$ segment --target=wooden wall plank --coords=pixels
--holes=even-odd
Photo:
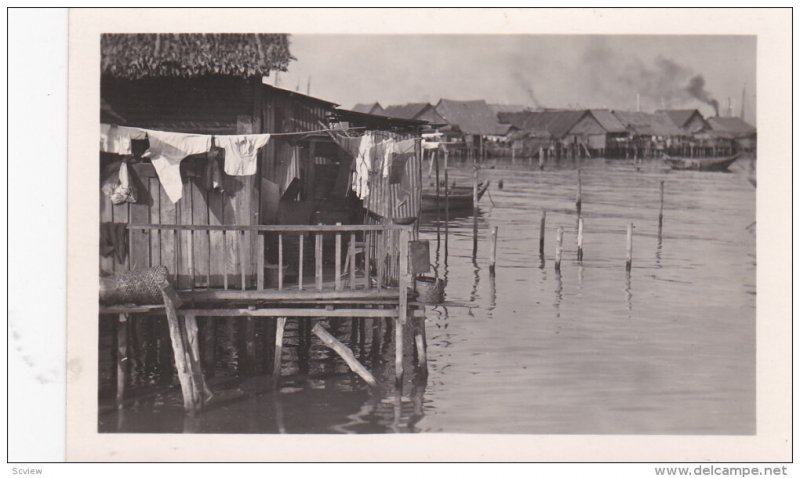
[[[194,287],[209,287],[208,281],[210,271],[209,264],[209,245],[210,237],[207,232],[196,232],[193,239],[193,261],[195,272],[195,276]],[[194,181],[190,181],[190,185],[192,198],[192,207],[193,211],[192,220],[194,225],[204,225],[209,223],[209,205],[207,200],[209,193],[206,191]]]
[[[160,212],[161,190],[160,184],[157,178],[152,177],[148,179],[149,190],[150,206],[149,210],[150,214],[150,218],[149,223],[154,224],[161,224]],[[150,262],[151,266],[161,265],[161,243],[159,231],[150,231]]]
[[[209,235],[209,250],[211,265],[210,263],[211,287],[223,287],[223,277],[225,273],[225,259],[226,255],[223,234],[221,231],[211,231]],[[224,194],[216,191],[209,191],[208,196],[209,211],[208,222],[212,225],[219,225],[223,224],[224,214]]]
[[[172,230],[166,230],[160,232],[160,249],[161,265],[167,267],[170,279],[173,280],[177,272],[175,261],[176,246],[175,235]],[[177,224],[177,209],[170,199],[167,195],[165,190],[159,185],[159,215],[161,224]]]
[[[190,268],[193,264],[192,256],[193,252],[190,247],[194,243],[188,238],[192,231],[179,231],[177,235],[178,243],[178,280],[177,287],[181,289],[189,289],[193,287],[192,272]],[[193,224],[193,207],[192,202],[193,196],[191,188],[192,181],[188,180],[184,180],[182,197],[176,204],[176,209],[177,223],[190,225]]]
[[[137,196],[137,202],[129,205],[129,215],[131,224],[149,224],[151,219],[150,215],[151,199],[149,193],[149,179],[146,177],[141,177],[132,167],[129,168],[131,185],[135,189]],[[129,248],[131,256],[129,259],[131,270],[145,269],[150,267],[150,233],[142,230],[131,230],[130,237],[131,243]]]
[[[113,218],[112,205],[110,199],[101,191],[99,195],[100,203],[99,202],[100,212],[100,223],[109,223],[113,222]],[[114,264],[115,260],[113,254],[106,257],[100,256],[100,271],[101,275],[110,275],[114,273]]]
[[[225,233],[224,247],[222,251],[225,263],[225,274],[227,278],[227,284],[232,287],[240,280],[239,249],[239,239],[236,233]],[[231,225],[237,224],[237,210],[238,202],[236,198],[241,186],[238,177],[230,176],[225,175],[223,181],[225,189],[225,193],[223,196],[223,217],[222,224]]]
[[[127,224],[129,221],[129,207],[127,202],[116,205],[112,205],[113,222],[116,223]],[[114,254],[114,269],[116,273],[128,270],[129,262],[129,255],[130,247],[129,247],[122,261],[118,260],[117,254]]]

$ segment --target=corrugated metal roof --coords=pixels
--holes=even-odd
[[[623,133],[627,132],[625,126],[614,116],[610,110],[600,109],[593,109],[589,111],[605,131],[608,133]]]
[[[533,108],[525,105],[513,104],[489,104],[490,108],[497,114],[502,113],[516,113],[520,112],[529,111]]]
[[[734,137],[745,137],[755,135],[757,131],[756,128],[741,119],[737,117],[711,117],[706,119],[713,131],[730,134]]]
[[[355,105],[352,109],[352,111],[369,114],[383,114],[384,109],[379,102],[368,103],[370,104],[363,103],[359,103]]]
[[[545,130],[552,138],[560,138],[567,134],[570,129],[589,111],[587,110],[546,110],[542,111],[534,111],[515,113],[501,113],[497,115],[501,122],[508,123],[512,125],[521,131],[533,132],[539,137]]]
[[[683,130],[676,126],[670,117],[663,113],[654,113],[623,111],[613,111],[614,116],[631,132],[638,135],[651,136],[682,136],[686,134]]]
[[[686,127],[687,124],[695,114],[700,116],[701,120],[703,117],[697,109],[686,109],[678,110],[674,109],[672,110],[657,110],[656,113],[661,113],[665,114],[674,122],[676,126],[682,128]]]
[[[461,101],[441,99],[435,108],[438,113],[446,120],[448,124],[457,126],[461,132],[465,134],[492,135],[496,134],[498,121],[497,116],[494,112],[484,100]]]

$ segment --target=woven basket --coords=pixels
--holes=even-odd
[[[438,304],[443,302],[445,293],[446,281],[432,277],[421,276],[416,278],[417,300],[422,303],[429,304]]]
[[[108,278],[101,278],[100,287],[100,302],[107,305],[116,304],[133,304],[146,305],[163,303],[162,295],[160,286],[168,283],[168,270],[163,265],[142,270],[126,271]]]

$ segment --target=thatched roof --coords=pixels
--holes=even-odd
[[[267,76],[270,71],[286,71],[289,61],[295,59],[290,55],[288,35],[284,34],[103,34],[101,40],[101,73],[106,76],[134,80],[143,78],[176,77],[186,78],[215,75],[248,78]]]
[[[756,135],[756,128],[739,118],[735,117],[708,117],[708,122],[713,131],[735,138],[751,137]]]

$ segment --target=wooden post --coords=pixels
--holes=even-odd
[[[354,373],[358,374],[366,383],[372,387],[377,387],[377,382],[373,375],[357,360],[351,349],[346,346],[339,341],[332,335],[325,330],[319,322],[312,327],[312,332],[328,347],[340,356]]]
[[[322,259],[323,251],[323,240],[322,233],[318,232],[315,236],[316,245],[315,256],[315,273],[316,283],[317,289],[321,291],[323,288],[323,263]]]
[[[256,251],[257,257],[257,289],[262,290],[265,288],[265,279],[264,275],[265,271],[265,239],[264,234],[257,234],[257,246],[258,250]],[[210,280],[209,282],[209,288],[210,286]]]
[[[273,383],[276,383],[280,379],[282,348],[283,338],[286,321],[286,317],[279,317],[277,320],[275,339],[275,347],[273,364],[272,377]]]
[[[563,247],[562,249],[563,233],[563,227],[559,226],[557,230],[556,247],[555,270],[560,271],[561,262]]]
[[[659,231],[659,236],[662,227],[663,221],[663,217],[664,195],[664,182],[662,179],[660,182],[660,204],[658,221]]]
[[[189,353],[181,331],[180,320],[176,310],[180,305],[180,301],[172,287],[168,285],[162,286],[162,295],[164,299],[168,326],[173,349],[175,363],[182,392],[185,411],[193,415],[198,410],[202,403],[199,390],[196,388],[193,375]]]
[[[473,157],[473,259],[475,259],[477,254],[478,238],[478,219],[477,215],[478,207],[478,168],[477,155]]]
[[[545,235],[546,211],[542,211],[542,215],[540,220],[539,243],[539,251],[540,257],[544,257]]]
[[[303,291],[303,283],[304,253],[304,235],[300,233],[299,237],[298,268],[298,289]]]
[[[409,237],[408,230],[404,228],[400,230],[399,239],[399,269],[398,274],[399,282],[398,286],[399,290],[399,298],[398,317],[395,326],[395,384],[398,391],[402,394],[403,368],[403,328],[406,323],[408,314],[408,280],[409,276],[408,271],[408,245]]]
[[[354,232],[351,232],[349,244],[348,248],[349,264],[350,267],[349,272],[349,281],[351,290],[355,290],[357,285],[356,280],[356,236]]]
[[[582,197],[582,188],[581,171],[580,167],[577,171],[577,184],[576,199],[576,203],[575,201],[577,214],[579,216],[581,215]]]
[[[578,223],[577,249],[577,255],[578,261],[583,261],[583,237],[584,225],[583,218],[579,216]]]
[[[633,239],[633,223],[629,223],[627,227],[626,253],[626,271],[630,271],[632,264]]]
[[[342,285],[341,276],[342,272],[341,267],[341,261],[342,241],[341,232],[336,232],[335,237],[335,275],[334,282],[336,291],[342,290]],[[340,226],[342,222],[337,222],[336,225]],[[349,250],[348,252],[348,262],[349,260]]]
[[[395,387],[399,394],[402,394],[403,376],[403,362],[404,358],[403,347],[403,323],[400,316],[395,323]]]
[[[448,165],[449,153],[447,149],[445,149],[444,156],[444,171],[445,193],[445,260],[447,260],[449,240],[449,189],[450,189],[448,173]]]
[[[128,355],[128,314],[120,314],[116,324],[117,346],[116,362],[117,364],[117,379],[116,400],[117,408],[122,409],[127,384],[129,356]]]
[[[418,365],[427,375],[427,356],[425,336],[425,321],[424,317],[414,319],[416,320],[414,332],[416,349],[417,351]]]
[[[496,254],[497,246],[497,242],[498,226],[493,226],[491,233],[491,241],[490,250],[491,252],[489,269],[491,275],[495,274]]]

